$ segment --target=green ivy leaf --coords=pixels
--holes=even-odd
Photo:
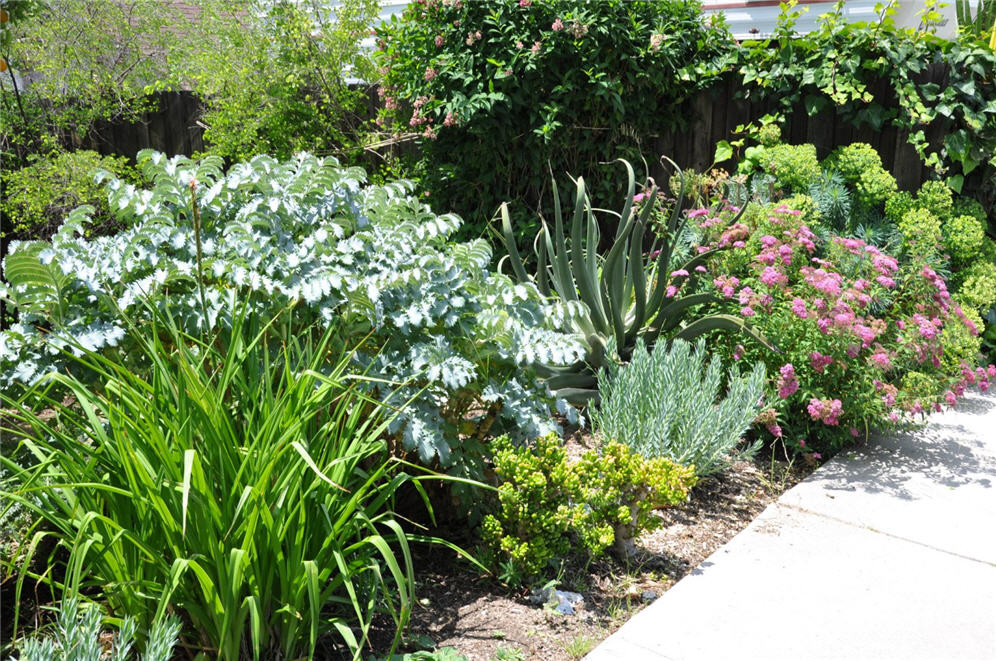
[[[726,161],[732,158],[734,152],[733,148],[728,141],[723,140],[718,143],[717,144],[714,157],[714,164],[718,164]]]

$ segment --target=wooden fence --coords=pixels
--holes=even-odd
[[[149,148],[171,155],[190,155],[204,149],[203,129],[198,123],[202,107],[198,98],[192,92],[170,92],[159,94],[154,105],[158,110],[144,113],[136,122],[97,122],[84,139],[77,135],[70,136],[68,140],[76,149],[91,149],[105,155],[120,155],[133,159],[138,151]]]
[[[729,77],[699,94],[691,103],[691,125],[686,129],[667,132],[653,141],[651,151],[656,154],[666,154],[681,166],[702,170],[712,164],[716,143],[722,140],[733,140],[735,127],[756,120],[777,108],[774,102],[754,102],[736,97],[741,88],[734,77]],[[908,141],[908,132],[887,125],[876,131],[868,123],[856,128],[832,107],[811,117],[801,106],[792,113],[782,131],[783,140],[792,144],[813,143],[821,160],[836,147],[856,142],[868,143],[876,149],[882,158],[883,166],[895,176],[900,189],[915,190],[930,176],[932,170],[924,166],[919,156]],[[894,95],[885,80],[871,90],[876,99],[895,106]],[[931,145],[938,145],[943,139],[943,129],[935,123],[927,132],[927,138]],[[925,74],[926,82],[943,82],[945,75],[943,69],[935,69]]]
[[[762,103],[736,98],[739,88],[735,76],[731,76],[699,94],[690,104],[689,115],[692,119],[689,127],[666,132],[648,142],[648,156],[666,154],[681,166],[701,170],[711,165],[717,141],[737,139],[733,132],[737,126],[757,119],[774,109],[774,103]],[[76,147],[93,149],[104,154],[123,155],[132,158],[141,149],[152,148],[170,155],[189,155],[203,149],[203,129],[198,122],[202,107],[197,98],[189,92],[160,94],[158,112],[146,113],[140,121],[128,124],[100,124],[87,141],[76,140]],[[858,142],[870,143],[881,155],[885,168],[895,175],[901,189],[914,190],[931,174],[907,140],[907,132],[887,126],[875,131],[868,124],[856,128],[831,108],[811,117],[800,107],[791,115],[782,137],[792,144],[813,143],[821,159],[837,146]],[[877,99],[890,100],[892,93],[885,82],[873,91]],[[927,136],[932,145],[943,139],[940,126],[932,126]],[[935,70],[927,73],[928,81],[943,82],[944,70]],[[375,112],[376,95],[371,94],[370,113]]]

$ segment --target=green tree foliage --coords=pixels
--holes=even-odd
[[[177,42],[174,12],[169,3],[140,0],[40,0],[16,21],[12,19],[4,41],[2,55],[10,67],[0,78],[3,122],[0,143],[9,167],[12,161],[24,163],[28,154],[51,151],[69,134],[85,137],[94,121],[104,119],[125,120],[137,118],[148,107],[146,87],[150,82],[167,78],[172,44]]]
[[[154,108],[155,92],[183,89],[194,91],[203,101],[207,140],[213,153],[234,159],[268,152],[283,157],[304,149],[327,154],[354,143],[367,99],[364,92],[347,87],[350,77],[373,79],[374,69],[360,43],[377,13],[377,0],[347,0],[332,7],[316,0],[189,0],[182,12],[176,3],[141,0],[47,0],[10,29],[3,54],[13,70],[2,76],[4,113],[2,150],[24,163],[28,154],[48,151],[72,138],[85,139],[97,120],[132,121]]]
[[[211,152],[238,161],[264,152],[283,159],[302,149],[321,154],[336,152],[355,144],[368,101],[365,90],[348,87],[350,79],[373,80],[376,74],[366,52],[360,46],[380,8],[377,0],[346,0],[342,2],[290,2],[278,0],[198,0],[199,13],[188,29],[192,36],[176,46],[177,62],[172,71],[174,85],[188,85],[204,102],[205,139]]]
[[[379,61],[386,76],[382,94],[391,129],[418,139],[421,156],[415,168],[434,206],[460,213],[468,222],[468,230],[478,233],[503,201],[515,201],[512,211],[520,238],[535,230],[535,210],[550,211],[549,170],[559,179],[567,172],[605,183],[604,177],[592,177],[599,163],[621,156],[637,162],[646,139],[688,120],[682,103],[713,80],[713,60],[733,43],[718,18],[706,21],[696,0],[606,1],[418,0],[409,4],[403,15],[378,29]],[[618,187],[606,186],[590,191],[597,207],[619,192]]]

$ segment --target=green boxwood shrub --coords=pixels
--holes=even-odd
[[[494,442],[494,469],[499,483],[497,510],[483,519],[482,537],[494,561],[502,565],[502,577],[513,584],[539,576],[569,555],[577,557],[580,549],[590,558],[599,557],[612,546],[620,555],[627,555],[632,549],[633,540],[642,532],[660,525],[661,519],[652,515],[654,509],[683,502],[696,481],[693,471],[662,458],[646,459],[621,443],[609,442],[597,451],[588,451],[576,462],[569,459],[561,441],[554,435],[537,438],[533,445],[516,446],[506,438]]]

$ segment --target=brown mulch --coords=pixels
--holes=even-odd
[[[788,465],[761,457],[751,461],[740,461],[720,475],[704,479],[692,490],[690,500],[682,506],[660,512],[664,525],[639,539],[637,555],[626,564],[608,560],[565,570],[557,588],[582,593],[585,602],[576,615],[565,616],[529,603],[527,591],[516,592],[459,564],[444,550],[423,549],[416,559],[418,605],[414,611],[408,633],[409,647],[452,647],[472,661],[497,659],[550,660],[578,659],[748,525],[770,503],[805,476],[812,468]]]

